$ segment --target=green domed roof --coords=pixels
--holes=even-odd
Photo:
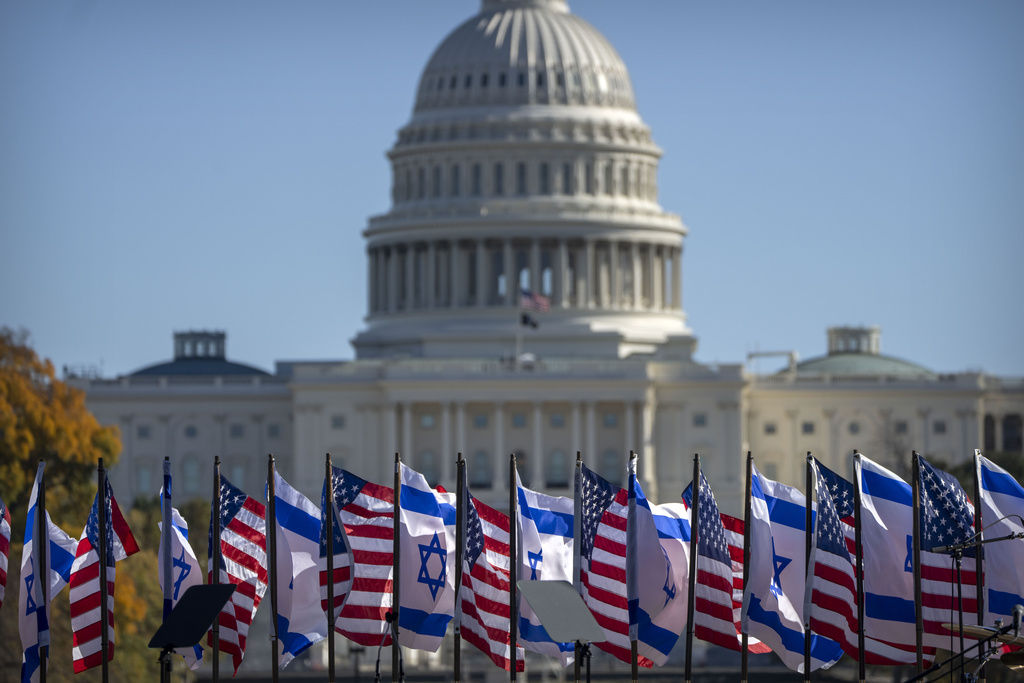
[[[814,373],[840,375],[881,375],[925,379],[934,379],[938,376],[928,369],[914,363],[897,358],[873,353],[850,352],[846,353],[834,353],[802,362],[797,365],[797,371],[801,373]]]

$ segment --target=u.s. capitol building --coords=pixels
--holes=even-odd
[[[698,453],[723,510],[740,513],[747,450],[767,476],[802,486],[804,454],[809,451],[841,473],[849,473],[849,455],[856,449],[897,470],[911,448],[945,462],[960,462],[975,449],[1020,452],[1024,383],[975,372],[942,374],[881,353],[879,328],[830,327],[824,354],[807,361],[781,354],[778,373],[756,376],[743,363],[709,366],[693,360],[697,342],[683,308],[681,276],[686,228],[678,216],[661,208],[657,179],[661,150],[636,108],[629,73],[613,46],[561,0],[483,0],[481,11],[446,36],[422,70],[412,115],[388,153],[392,169],[391,210],[369,219],[366,231],[367,312],[365,328],[352,341],[356,359],[331,362],[279,362],[272,373],[229,360],[223,331],[175,332],[173,359],[115,379],[70,379],[87,390],[88,406],[102,422],[121,426],[124,451],[111,476],[122,501],[157,492],[162,458],[170,455],[178,498],[210,497],[213,456],[220,455],[225,476],[251,493],[263,489],[266,453],[274,453],[285,477],[317,502],[328,451],[336,464],[381,484],[391,482],[394,452],[432,481],[453,489],[456,453],[464,453],[472,493],[503,508],[506,499],[509,454],[516,453],[524,483],[554,495],[570,495],[575,452],[610,481],[622,483],[629,450],[638,453],[640,480],[651,499],[675,502],[691,477],[693,454]],[[549,311],[521,310],[522,290],[545,297]]]

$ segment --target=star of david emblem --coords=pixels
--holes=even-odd
[[[179,591],[182,583],[192,570],[185,558],[184,546],[182,547],[180,557],[172,557],[172,562],[173,568],[181,570],[177,578],[174,583],[173,590],[173,599],[178,600]]]
[[[431,592],[432,599],[436,600],[438,591],[445,585],[447,551],[441,547],[438,534],[436,532],[428,545],[418,544],[421,564],[417,581],[428,586]],[[429,560],[435,553],[440,559],[440,570],[436,578],[431,576],[428,567]]]
[[[782,593],[780,580],[781,574],[791,562],[791,558],[782,557],[776,554],[775,548],[774,537],[772,541],[773,553],[773,559],[774,575],[771,584],[770,589],[773,595],[780,597]]]
[[[666,595],[664,606],[668,604],[670,600],[674,599],[676,595],[676,587],[671,574],[671,566],[666,551],[662,547],[662,552],[666,559],[666,580],[663,589]]]
[[[34,570],[34,563],[33,561],[31,572],[25,577],[26,589],[26,594],[27,598],[26,603],[26,615],[32,614],[37,608],[33,598]]]
[[[530,552],[527,553],[531,571],[531,575],[530,580],[538,580],[537,572],[538,566],[543,562],[542,554],[542,550],[536,553]]]

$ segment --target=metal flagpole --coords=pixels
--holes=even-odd
[[[327,599],[328,643],[328,683],[334,683],[335,677],[335,621],[334,598],[334,571],[333,562],[334,550],[333,546],[334,502],[334,494],[332,464],[330,452],[325,455],[325,499],[324,503],[327,575],[326,580]]]
[[[107,683],[109,676],[109,654],[108,591],[107,577],[108,573],[107,561],[108,545],[113,540],[107,537],[107,507],[108,501],[106,493],[106,473],[103,467],[103,459],[98,458],[98,500],[97,505],[99,570],[100,595],[101,635],[101,649],[102,679],[103,683]]]
[[[172,508],[171,476],[169,456],[165,456],[163,463],[163,497],[161,509],[162,530],[161,539],[161,550],[163,557],[163,562],[160,569],[163,580],[163,608],[162,619],[166,620],[172,608],[173,587],[172,570],[172,551],[171,541],[173,532],[171,506]]]
[[[220,461],[219,456],[215,456],[213,475],[213,496],[211,506],[211,524],[212,530],[211,555],[208,559],[211,586],[220,584],[220,560],[221,556],[220,535],[221,531],[220,526]],[[214,683],[219,682],[219,628],[220,614],[212,623],[211,636],[212,660],[212,676]]]
[[[400,504],[401,478],[401,461],[400,454],[396,451],[394,470],[393,518],[393,590],[391,615],[392,647],[392,683],[398,683],[399,679],[400,660],[399,627],[400,583]]]
[[[46,521],[45,500],[45,462],[41,458],[39,462],[43,472],[37,494],[37,515],[35,527],[36,531],[33,543],[37,544],[35,556],[39,558],[39,565],[42,569],[36,572],[36,577],[47,613],[50,601],[47,553],[49,541],[49,529]],[[40,643],[38,647],[40,669],[39,683],[46,683],[47,677],[48,644],[44,645]]]
[[[812,502],[814,474],[812,470],[812,456],[809,450],[806,457],[805,480],[805,583],[810,580],[811,572],[810,560],[812,539]],[[809,609],[805,609],[803,622],[804,632],[804,681],[810,681],[811,657],[811,637]]]
[[[975,545],[976,551],[976,569],[975,574],[976,580],[977,614],[978,624],[984,624],[984,583],[983,562],[985,550],[982,543]],[[975,503],[975,532],[978,538],[982,537],[983,524],[982,519],[981,488],[979,474],[979,460],[980,452],[978,448],[974,450],[974,484],[973,491]],[[979,649],[979,658],[983,661],[978,673],[978,680],[984,683],[986,679],[986,665]],[[982,640],[979,639],[979,647]]]
[[[272,679],[273,683],[278,683],[279,675],[278,647],[279,643],[278,622],[278,599],[277,580],[278,574],[276,529],[277,525],[275,500],[276,496],[275,477],[275,463],[273,454],[268,454],[267,495],[267,517],[266,521],[269,562],[269,582],[271,609],[271,623]]]
[[[752,484],[752,470],[753,462],[752,453],[748,450],[746,469],[746,498],[744,506],[743,568],[742,580],[744,599],[746,594],[749,573],[750,557],[750,528]],[[741,631],[741,683],[746,683],[748,676],[748,661],[749,657],[748,648],[748,635],[744,627]]]
[[[694,630],[693,626],[695,607],[696,562],[698,549],[698,534],[700,494],[700,461],[699,454],[695,454],[694,458],[691,503],[692,503],[690,519],[691,525],[691,540],[689,564],[689,577],[685,658],[685,683],[690,683],[692,679],[692,657]]]
[[[855,568],[857,591],[857,613],[858,667],[858,682],[864,683],[866,679],[866,659],[864,622],[865,616],[864,593],[862,526],[861,517],[861,500],[859,476],[860,468],[860,454],[854,449],[855,469],[855,475],[858,480],[854,484],[854,516],[855,538]]]
[[[461,632],[462,610],[462,584],[465,538],[468,515],[467,505],[468,503],[465,484],[465,462],[460,451],[457,456],[456,487],[456,503],[457,523],[456,527],[455,600],[454,636],[453,659],[454,683],[460,683],[461,677]],[[511,660],[513,668],[515,664],[515,654],[513,651]]]
[[[582,598],[581,567],[582,537],[582,461],[581,452],[577,451],[576,465],[574,476],[574,508],[573,537],[574,541],[573,550],[573,584],[576,591]],[[574,648],[574,683],[580,683],[582,667],[581,665],[582,647],[580,642],[576,640]]]
[[[516,456],[513,452],[510,457],[509,474],[509,501],[510,523],[509,551],[510,561],[509,603],[510,613],[510,681],[516,681],[517,668],[516,653],[518,634],[518,594],[517,590],[518,570],[518,536],[517,532],[518,522],[516,471]]]
[[[631,638],[631,663],[632,683],[638,683],[638,640],[635,638]],[[633,525],[635,522],[635,500],[629,507],[627,514],[627,547],[631,544],[630,536],[631,533],[635,535],[636,531]],[[632,464],[628,471],[635,472],[635,461],[637,456],[631,449],[629,458]],[[635,566],[631,568],[627,562],[627,572],[634,571],[637,569]],[[627,587],[631,581],[627,574]],[[629,630],[633,630],[633,625],[631,622]]]
[[[920,675],[923,671],[923,629],[921,572],[920,563],[920,517],[919,513],[920,501],[920,477],[918,452],[912,451],[912,526],[912,558],[916,623],[916,658],[917,674]]]

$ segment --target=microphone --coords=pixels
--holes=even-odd
[[[1015,638],[1020,636],[1022,618],[1024,618],[1024,606],[1017,604],[1012,609],[1012,627]]]

